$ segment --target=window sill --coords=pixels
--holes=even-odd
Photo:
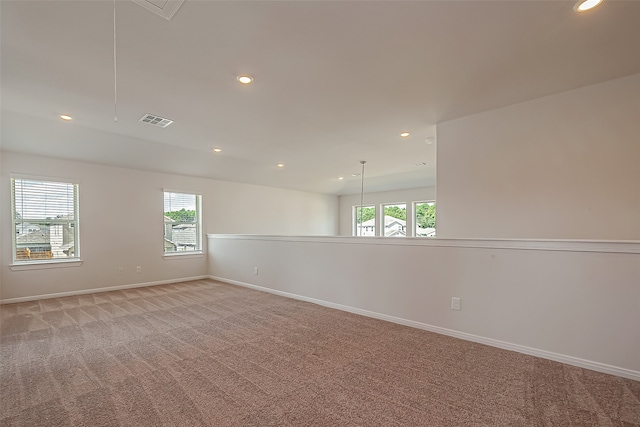
[[[183,252],[169,253],[165,253],[163,256],[165,260],[168,259],[181,259],[196,258],[200,258],[204,257],[204,253],[201,251],[193,251],[191,252]]]
[[[72,267],[78,267],[82,265],[83,261],[79,259],[74,259],[72,260],[64,260],[42,261],[20,262],[15,263],[9,266],[12,271],[36,270],[41,269],[63,268]]]

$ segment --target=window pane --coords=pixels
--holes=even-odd
[[[361,211],[360,205],[359,206],[354,207],[354,227],[353,234],[356,236],[376,236],[375,226],[376,228],[375,206],[363,206]]]
[[[15,256],[15,260],[52,259],[74,257],[75,255],[75,224],[72,222],[53,223],[49,222],[16,222]]]
[[[384,236],[389,237],[406,237],[406,204],[395,204],[393,205],[384,205]]]
[[[436,202],[421,202],[415,204],[415,221],[416,237],[436,237]]]
[[[164,192],[164,252],[172,252],[197,251],[201,250],[200,201],[200,195],[182,193]]]
[[[42,181],[30,179],[12,179],[12,213],[14,224],[13,252],[15,261],[46,260],[51,259],[78,258],[77,194],[77,184],[61,182]]]

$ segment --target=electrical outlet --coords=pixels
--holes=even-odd
[[[258,275],[259,273],[258,267],[254,267],[254,275]]]
[[[124,271],[123,267],[118,267],[118,273],[119,275],[123,275]]]
[[[142,270],[141,266],[137,266],[136,269],[136,273],[141,273],[142,271]]]
[[[461,310],[461,299],[457,297],[452,297],[451,300],[451,309],[454,310]]]

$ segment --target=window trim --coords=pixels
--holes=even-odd
[[[352,205],[352,237],[373,237],[377,236],[379,214],[378,213],[378,206],[375,204],[369,204],[365,205]],[[362,206],[362,209],[369,208],[374,208],[374,233],[372,236],[360,235],[357,234],[358,230],[358,220],[357,215],[358,211]]]
[[[433,239],[437,237],[437,206],[435,198],[434,200],[414,201],[412,202],[413,212],[412,214],[413,216],[412,237]],[[418,236],[417,233],[418,222],[417,219],[417,205],[422,204],[428,204],[433,203],[436,207],[436,226],[434,229],[435,236]]]
[[[393,237],[393,238],[404,237],[412,237],[408,232],[407,234],[408,229],[407,225],[409,221],[408,218],[409,211],[407,202],[402,202],[392,203],[394,202],[386,203],[380,203],[380,213],[381,211],[380,220],[380,231],[379,235],[386,238]],[[386,236],[386,224],[385,217],[387,216],[384,209],[388,206],[398,206],[403,204],[405,212],[405,230],[404,228],[405,236]]]
[[[202,195],[200,192],[180,190],[165,188],[163,190],[163,217],[165,212],[164,207],[164,200],[166,193],[183,194],[196,196],[196,221],[192,222],[181,222],[179,223],[191,224],[196,223],[196,239],[198,243],[198,248],[193,250],[183,251],[167,252],[164,248],[164,228],[167,223],[163,221],[163,259],[177,258],[195,258],[202,257],[204,253],[204,249],[202,213]]]
[[[37,270],[42,269],[60,268],[75,267],[79,267],[83,264],[83,260],[79,259],[73,259],[67,260],[59,259],[54,261],[40,260],[35,260],[31,262],[27,263],[18,262],[9,265],[11,271]]]
[[[9,178],[10,207],[12,238],[11,242],[12,260],[10,267],[11,271],[78,266],[82,264],[80,245],[80,181],[72,178],[42,176],[26,174],[17,174],[11,173]],[[74,256],[65,258],[22,260],[16,259],[16,234],[14,228],[16,225],[16,217],[15,180],[25,180],[69,184],[73,185],[74,211]],[[53,223],[67,223],[70,221],[43,218],[42,221]]]

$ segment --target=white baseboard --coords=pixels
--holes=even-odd
[[[640,372],[610,365],[529,347],[471,334],[392,316],[317,299],[282,291],[216,276],[208,276],[208,278],[225,283],[236,285],[308,302],[348,312],[408,326],[487,345],[517,352],[591,370],[634,380],[640,382]]]
[[[206,279],[211,277],[207,275],[199,276],[183,278],[149,282],[115,286],[111,287],[107,287],[55,293],[24,297],[5,299],[0,300],[0,304],[6,304],[24,302],[47,299],[79,295],[105,292],[143,287],[168,284],[175,283]]]

